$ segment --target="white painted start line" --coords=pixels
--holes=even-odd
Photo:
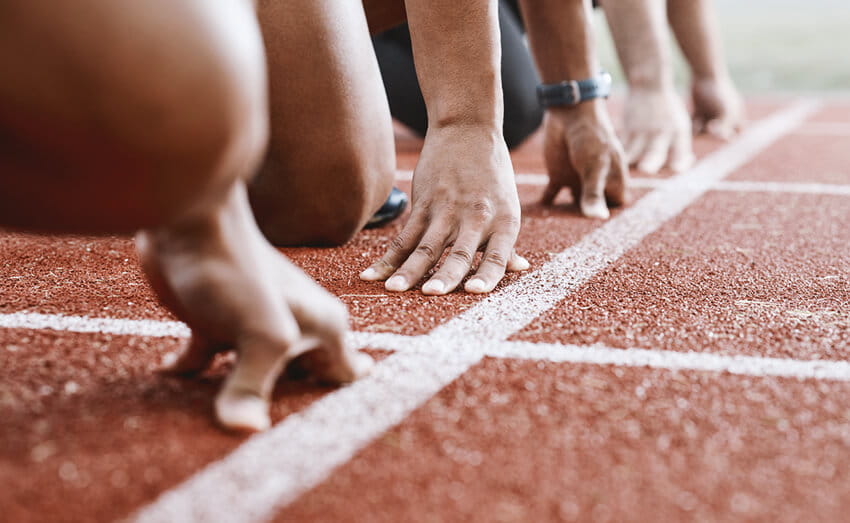
[[[754,181],[721,181],[711,186],[710,191],[747,192],[792,193],[850,196],[850,184],[838,184],[791,182]],[[516,173],[516,179],[517,185],[545,186],[548,182],[547,174],[525,173]],[[668,182],[668,178],[632,177],[630,185],[634,188],[643,189],[656,189]],[[396,180],[411,180],[412,171],[399,171]],[[850,180],[850,173],[846,176]]]
[[[683,368],[747,373],[747,369],[769,375],[847,379],[848,369],[843,362],[809,362],[656,351],[567,346],[508,341],[504,340],[567,296],[587,280],[604,269],[744,163],[799,124],[817,108],[816,103],[803,100],[750,127],[733,142],[705,158],[692,169],[664,181],[659,187],[544,265],[425,335],[412,337],[374,333],[353,334],[356,344],[392,348],[398,352],[382,360],[368,377],[325,396],[303,411],[290,416],[270,430],[252,437],[227,457],[211,464],[130,516],[133,521],[210,521],[249,522],[264,521],[328,477],[334,469],[350,460],[357,452],[396,424],[486,356],[509,357],[537,357],[547,360]],[[128,334],[128,325],[113,322],[130,321],[149,335],[186,336],[175,321],[158,328],[142,320],[76,320],[65,321],[67,329],[110,329],[117,334]],[[18,320],[45,325],[45,315],[29,318],[18,315]],[[8,318],[0,326],[13,326]]]
[[[801,360],[690,352],[608,347],[600,344],[584,345],[516,341],[478,340],[476,344],[486,357],[604,365],[643,366],[661,369],[726,372],[757,377],[772,376],[805,379],[809,378],[845,381],[850,381],[850,363],[837,360]],[[150,337],[164,337],[187,338],[191,331],[181,322],[169,321],[98,318],[52,314],[26,313],[0,314],[0,328],[43,329],[63,332],[108,334]],[[394,333],[359,331],[349,333],[349,344],[359,349],[368,348],[431,356],[436,350],[426,335],[404,335]],[[469,340],[461,339],[451,345],[441,348],[446,353],[470,353]]]

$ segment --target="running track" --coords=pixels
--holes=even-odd
[[[567,199],[550,209],[535,204],[544,182],[538,135],[514,155],[525,218],[518,249],[532,261],[532,271],[511,276],[487,299],[458,293],[438,299],[416,293],[385,294],[380,286],[357,281],[356,274],[381,252],[400,226],[365,232],[339,250],[291,249],[284,251],[350,306],[353,324],[352,342],[381,360],[373,374],[338,390],[281,382],[275,394],[273,430],[248,438],[223,433],[211,423],[211,402],[230,361],[223,357],[201,381],[181,381],[155,373],[178,350],[188,334],[153,298],[136,266],[131,242],[123,238],[47,238],[0,233],[0,521],[406,521],[843,520],[850,506],[850,161],[850,101],[808,99],[752,100],[746,132],[729,144],[698,139],[699,164],[685,174],[636,179],[636,201],[606,222],[582,219]],[[407,189],[420,142],[402,136],[399,143],[399,185]]]

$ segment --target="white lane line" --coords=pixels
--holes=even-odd
[[[750,192],[793,193],[844,196],[850,196],[850,185],[840,184],[806,183],[782,182],[773,182],[761,181],[757,182],[745,181],[723,181],[711,188],[715,190]],[[850,174],[846,177],[850,180]]]
[[[135,519],[141,521],[205,521],[209,520],[254,522],[271,518],[282,507],[325,480],[335,468],[351,459],[354,454],[401,421],[411,412],[437,393],[481,358],[486,352],[481,340],[486,335],[500,339],[506,337],[571,292],[579,281],[575,273],[584,281],[594,274],[579,264],[591,264],[596,271],[602,270],[625,250],[617,246],[621,242],[633,245],[683,208],[716,181],[747,160],[795,125],[815,108],[813,103],[799,103],[747,130],[736,141],[705,159],[692,171],[670,181],[637,204],[638,212],[626,211],[601,228],[608,232],[581,243],[589,253],[568,249],[556,261],[522,279],[429,334],[416,339],[416,351],[395,354],[379,363],[372,374],[354,384],[324,396],[300,416],[288,418],[265,433],[250,438],[233,455],[207,467],[136,513]],[[545,292],[545,298],[539,301],[526,295]],[[653,226],[630,222],[648,219]],[[324,443],[312,448],[312,438]],[[282,456],[280,462],[273,460],[278,452]],[[554,267],[559,268],[557,275],[548,271]],[[545,278],[535,277],[536,272],[542,272]]]
[[[507,341],[486,344],[485,355],[489,357],[523,359],[542,361],[657,368],[661,369],[721,372],[758,377],[785,377],[789,378],[850,381],[850,363],[836,360],[803,360],[772,358],[753,356],[716,354],[701,352],[685,352],[639,349],[619,349],[598,345],[567,345],[561,344]]]
[[[210,465],[132,516],[131,520],[138,522],[213,522],[246,523],[266,520],[309,489],[325,480],[335,468],[347,462],[360,450],[387,430],[403,421],[407,415],[479,361],[481,356],[470,351],[451,352],[432,350],[428,357],[415,353],[397,353],[383,360],[368,377],[338,390],[299,413],[291,415],[270,430],[252,437],[224,459]],[[428,341],[423,336],[418,342]]]
[[[843,196],[850,195],[850,184],[835,184],[792,182],[750,181],[720,181],[711,186],[710,190],[715,191],[748,192],[793,193],[837,195]],[[656,189],[668,182],[670,178],[631,177],[631,186],[635,188],[648,189]],[[518,185],[545,186],[548,182],[548,176],[544,174],[516,173],[516,180]],[[403,175],[396,177],[400,180],[410,180],[412,171],[398,171]]]
[[[140,320],[104,318],[95,318],[80,316],[23,312],[0,314],[0,328],[45,329],[84,333],[101,333],[121,335],[132,335],[154,337],[177,337],[184,338],[190,335],[189,329],[184,323],[175,321]]]
[[[483,340],[479,342],[485,357],[518,359],[564,363],[576,363],[638,367],[648,367],[661,369],[720,372],[757,377],[779,377],[807,379],[850,381],[850,362],[838,360],[803,360],[741,355],[734,355],[699,352],[687,352],[633,348],[624,349],[611,347],[600,344],[583,345],[518,341]],[[368,338],[364,337],[362,346],[366,346],[407,353],[413,353],[434,350],[433,345],[425,346],[421,341],[423,337],[390,334],[380,337]],[[443,346],[442,352],[467,352],[466,346]],[[462,344],[463,340],[454,343]]]
[[[786,193],[815,194],[845,196],[850,195],[850,184],[835,184],[792,182],[750,181],[720,181],[711,187],[710,191],[753,192]],[[632,178],[632,186],[636,188],[657,188],[663,185],[667,180],[659,178],[641,178]]]
[[[824,136],[850,137],[850,123],[844,122],[807,122],[794,130],[793,134],[798,134]]]
[[[692,169],[668,179],[658,188],[586,236],[579,242],[556,256],[539,269],[527,274],[508,287],[492,294],[458,316],[432,331],[430,336],[440,343],[461,336],[488,339],[504,339],[521,329],[536,317],[559,302],[593,276],[603,270],[671,218],[675,216],[710,189],[712,185],[731,173],[799,124],[818,107],[815,102],[801,101],[750,127],[734,142],[707,156]]]
[[[514,341],[482,340],[476,344],[486,357],[525,359],[563,362],[633,366],[647,366],[656,368],[726,372],[754,376],[776,376],[850,381],[850,362],[834,360],[801,360],[769,358],[754,356],[722,355],[698,352],[685,352],[639,349],[617,349],[598,344],[584,345]],[[0,328],[46,329],[67,332],[96,333],[157,337],[187,337],[190,331],[183,323],[170,321],[117,319],[30,313],[0,314]],[[381,349],[409,355],[415,354],[441,358],[440,364],[454,365],[458,362],[450,360],[453,354],[471,354],[479,349],[462,345],[469,342],[461,339],[437,349],[427,335],[405,335],[393,333],[360,331],[350,333],[349,341],[353,347]]]

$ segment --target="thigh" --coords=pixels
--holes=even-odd
[[[395,165],[394,148],[390,113],[361,3],[332,0],[260,0],[258,10],[268,61],[271,138],[265,164],[251,185],[251,199],[258,222],[268,238],[278,245],[318,244],[339,244],[356,232],[383,202],[391,187]]]
[[[70,2],[32,0],[25,2],[0,2],[0,221],[19,226],[54,229],[132,229],[153,224],[180,210],[188,200],[197,199],[201,184],[209,182],[236,130],[249,137],[264,134],[242,123],[256,122],[264,107],[265,80],[261,41],[252,8],[246,0],[222,0],[211,7],[205,0],[77,0]]]

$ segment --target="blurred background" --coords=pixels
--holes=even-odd
[[[744,93],[829,91],[850,93],[850,0],[715,0],[729,66],[737,87]],[[596,10],[596,27],[601,50],[600,57],[604,67],[614,75],[615,81],[622,85],[622,73],[617,62],[614,48],[601,10]],[[676,65],[677,82],[684,87],[688,82],[687,70],[677,48]]]

